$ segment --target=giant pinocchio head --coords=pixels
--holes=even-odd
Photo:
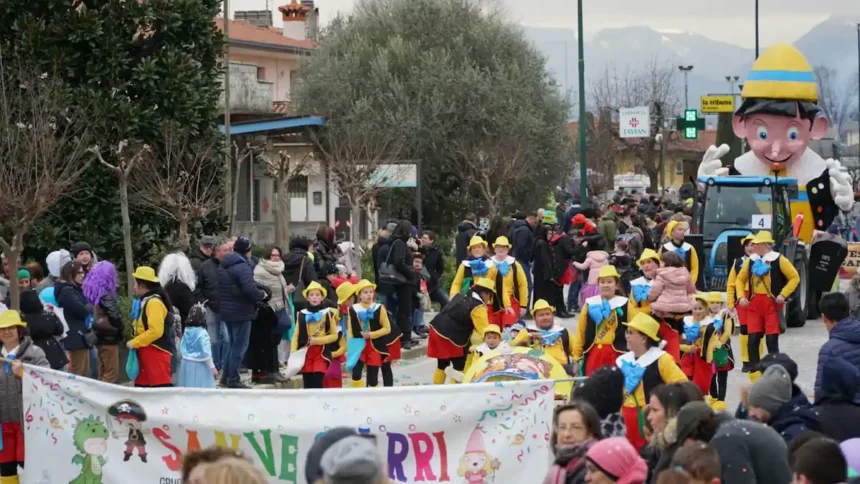
[[[825,117],[819,116],[818,95],[815,76],[806,59],[797,49],[787,44],[777,44],[767,50],[756,60],[743,87],[741,95],[743,100],[733,119],[733,129],[736,136],[747,139],[750,147],[759,160],[770,165],[770,170],[777,171],[800,159],[811,140],[821,139],[827,131],[828,122]]]

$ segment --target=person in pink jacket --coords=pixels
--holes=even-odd
[[[690,313],[692,309],[692,295],[697,293],[689,271],[685,267],[684,261],[678,254],[671,252],[663,252],[662,257],[663,267],[657,270],[657,275],[650,289],[648,299],[651,303],[652,313],[656,315],[660,313],[675,315]]]
[[[577,270],[584,271],[588,271],[589,276],[587,282],[580,291],[579,300],[580,307],[584,307],[584,301],[588,298],[599,294],[598,281],[598,276],[601,268],[609,263],[609,255],[606,251],[594,250],[587,254],[585,261],[581,263],[577,262],[572,263]]]

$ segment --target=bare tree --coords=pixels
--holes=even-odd
[[[0,197],[0,222],[13,233],[11,242],[0,236],[0,246],[9,261],[10,298],[13,309],[20,309],[18,274],[19,258],[24,249],[24,237],[34,222],[61,198],[70,194],[88,164],[88,135],[85,116],[79,108],[73,108],[61,83],[57,78],[20,65],[6,66],[0,56],[0,184],[3,188]]]
[[[375,209],[378,197],[384,190],[397,182],[394,178],[402,176],[399,172],[391,173],[383,173],[381,169],[384,164],[390,163],[398,158],[403,145],[398,138],[365,123],[342,120],[338,122],[331,121],[320,131],[309,131],[311,139],[321,154],[322,158],[334,181],[335,189],[339,196],[346,198],[350,206],[351,219],[350,228],[350,237],[358,252],[362,249],[358,236],[358,224],[361,213],[370,212]]]
[[[592,113],[586,113],[585,123],[587,140],[586,144],[588,169],[587,186],[589,194],[601,194],[614,187],[614,179],[617,169],[617,159],[622,153],[612,121],[611,111],[604,109],[596,116]],[[576,132],[571,134],[573,154],[577,164],[579,163],[579,137],[578,126]]]
[[[179,229],[174,246],[179,250],[187,250],[190,242],[189,224],[216,209],[224,196],[221,166],[216,160],[219,155],[216,148],[219,141],[215,137],[193,134],[168,123],[164,125],[161,141],[141,158],[140,168],[132,171],[130,178],[133,194],[132,201],[144,207],[164,214],[178,222]]]
[[[818,103],[832,126],[836,128],[840,140],[845,140],[845,122],[850,120],[856,111],[855,104],[858,92],[857,74],[842,80],[835,69],[825,66],[815,66],[814,71],[818,85],[819,99]]]
[[[510,200],[510,193],[517,182],[521,180],[527,168],[525,161],[529,145],[527,140],[520,136],[507,134],[497,135],[488,135],[458,143],[457,151],[467,179],[478,191],[486,203],[490,217],[501,214],[502,210]]]
[[[678,113],[681,105],[674,82],[675,72],[672,66],[655,59],[641,70],[635,71],[629,68],[625,72],[621,73],[614,69],[607,68],[603,75],[592,83],[590,87],[591,104],[597,112],[610,112],[614,117],[622,107],[649,106],[651,111],[650,122],[650,136],[646,138],[620,138],[617,123],[613,122],[613,136],[623,149],[637,157],[643,170],[649,175],[651,190],[656,190],[659,182],[659,151],[655,136],[664,127],[671,122],[674,113]],[[668,136],[673,136],[673,132],[668,132]]]
[[[308,163],[313,157],[313,153],[309,153],[297,161],[293,161],[292,156],[288,154],[284,150],[280,150],[274,159],[262,152],[255,157],[263,166],[267,175],[274,179],[273,203],[273,213],[275,221],[275,240],[277,246],[283,247],[288,243],[290,236],[291,206],[291,198],[288,191],[288,183],[295,177],[305,172]]]
[[[101,164],[112,171],[119,181],[120,191],[120,200],[125,264],[127,279],[127,292],[130,298],[134,296],[134,266],[129,209],[129,179],[131,172],[137,168],[142,158],[149,150],[149,146],[135,142],[121,141],[117,146],[109,148],[113,158],[117,160],[117,164],[112,164],[106,161],[102,155],[100,148],[97,146],[92,149]]]

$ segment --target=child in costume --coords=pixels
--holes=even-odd
[[[650,399],[651,392],[660,385],[687,381],[686,377],[676,363],[673,357],[660,349],[659,323],[646,313],[639,313],[629,322],[624,323],[627,327],[625,338],[630,351],[617,358],[616,363],[624,375],[624,390],[625,398],[622,411],[627,432],[627,439],[640,451],[647,443],[644,427],[645,422],[644,409]]]
[[[453,366],[454,370],[461,373],[465,371],[467,360],[467,353],[472,344],[479,345],[481,340],[476,335],[482,335],[488,324],[488,309],[496,295],[494,282],[485,278],[479,278],[467,294],[457,294],[441,310],[430,323],[427,356],[437,359],[437,367],[433,375],[433,384],[445,384],[447,366]]]
[[[555,310],[546,300],[539,300],[534,303],[532,311],[533,321],[529,321],[525,330],[520,332],[514,340],[514,345],[518,346],[529,344],[536,346],[548,356],[556,361],[561,365],[573,376],[574,372],[574,357],[572,339],[570,331],[554,322]]]
[[[667,223],[665,231],[668,241],[663,244],[658,251],[662,258],[663,253],[673,252],[679,255],[683,261],[683,265],[688,271],[691,277],[692,284],[695,286],[699,273],[699,260],[696,248],[684,241],[684,237],[690,226],[687,222],[673,220]]]
[[[502,350],[512,349],[510,345],[502,339],[502,332],[498,325],[491,324],[486,327],[483,336],[484,339],[482,344],[474,348],[475,357],[479,358],[487,354],[492,351],[497,350],[504,351]]]
[[[178,382],[178,387],[215,388],[215,377],[217,373],[212,356],[212,350],[206,324],[206,308],[202,303],[198,303],[190,308],[185,330],[182,337],[180,346],[182,361],[180,368]]]
[[[486,277],[496,283],[496,294],[501,296],[494,298],[492,310],[489,315],[489,322],[503,328],[510,327],[525,315],[528,301],[528,281],[527,276],[521,265],[512,257],[508,256],[511,245],[507,237],[499,236],[493,244],[494,255],[491,260],[492,265]]]
[[[338,300],[338,312],[337,316],[338,326],[338,340],[328,347],[332,354],[332,362],[324,377],[323,388],[342,388],[342,375],[343,365],[347,348],[346,340],[347,330],[347,325],[349,318],[349,308],[355,301],[355,286],[350,280],[344,280],[337,286],[336,293]]]
[[[587,253],[585,261],[581,263],[576,261],[572,262],[573,266],[578,270],[583,271],[588,271],[588,278],[585,285],[581,288],[579,296],[580,301],[580,305],[585,304],[585,300],[591,297],[599,294],[598,283],[598,277],[601,268],[609,264],[609,256],[607,252],[600,250],[593,250]]]
[[[585,307],[581,310],[572,347],[572,357],[580,363],[580,373],[589,376],[600,367],[612,365],[619,355],[627,351],[623,324],[632,316],[628,298],[621,295],[619,284],[620,276],[613,265],[602,266],[598,273],[598,282],[599,294],[585,299]]]
[[[745,255],[744,257],[736,259],[733,263],[727,279],[727,305],[730,310],[735,310],[739,327],[739,341],[741,356],[743,373],[750,373],[750,368],[748,346],[748,330],[746,322],[746,308],[739,307],[736,303],[739,298],[744,296],[744,289],[737,286],[737,276],[746,260],[754,253],[753,248],[753,243],[754,235],[749,234],[742,239]],[[756,361],[760,361],[764,346],[764,340],[762,340],[757,354]]]
[[[743,296],[739,298],[738,305],[744,309],[748,330],[748,348],[751,370],[749,374],[753,383],[761,374],[757,352],[761,339],[765,336],[768,353],[779,353],[778,337],[782,330],[778,312],[798,286],[800,281],[799,274],[790,260],[772,249],[775,242],[769,231],[759,231],[753,240],[754,253],[744,264],[737,277],[736,286],[744,291]]]
[[[487,242],[483,240],[480,236],[476,235],[471,238],[467,247],[468,255],[462,262],[458,268],[451,286],[449,295],[451,299],[457,294],[463,294],[467,293],[478,277],[486,277],[492,265],[486,253],[487,247]]]
[[[687,314],[692,310],[691,296],[697,292],[690,273],[684,265],[684,260],[675,252],[664,252],[661,257],[664,266],[657,270],[657,275],[651,286],[648,298],[650,302],[651,310],[655,315],[659,313],[671,316]]]
[[[714,330],[708,308],[709,304],[706,293],[700,293],[695,299],[693,304],[692,315],[683,317],[684,330],[680,347],[682,354],[681,368],[687,376],[699,389],[704,396],[708,394],[714,374],[712,359],[714,346],[718,338],[713,338]]]
[[[367,366],[367,387],[377,387],[380,367],[382,371],[383,386],[389,387],[393,386],[394,381],[391,363],[401,357],[400,338],[402,334],[397,326],[390,324],[385,306],[375,302],[376,297],[375,290],[377,286],[364,278],[354,288],[359,301],[350,308],[348,333],[350,338],[365,338],[365,344],[358,361],[352,371],[351,387],[363,387],[364,383],[361,377],[365,366]]]
[[[713,409],[717,411],[725,411],[726,407],[725,400],[726,396],[728,375],[734,368],[734,362],[731,341],[731,337],[734,331],[735,319],[728,310],[724,309],[721,293],[712,292],[707,295],[710,315],[715,333],[713,337],[717,340],[714,344],[713,361],[715,373],[710,386],[710,402]]]
[[[291,347],[292,355],[301,348],[308,348],[303,366],[301,370],[304,388],[323,388],[324,377],[331,361],[331,351],[328,345],[336,342],[338,337],[337,323],[325,301],[327,294],[326,289],[314,280],[302,293],[309,306],[297,313],[297,326],[294,332]]]

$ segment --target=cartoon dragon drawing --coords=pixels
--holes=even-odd
[[[70,484],[102,484],[103,468],[108,459],[104,455],[107,450],[107,441],[109,433],[105,423],[100,418],[91,415],[83,420],[78,419],[73,438],[75,446],[79,453],[72,458],[72,464],[80,464],[82,467],[80,475],[70,482]]]

